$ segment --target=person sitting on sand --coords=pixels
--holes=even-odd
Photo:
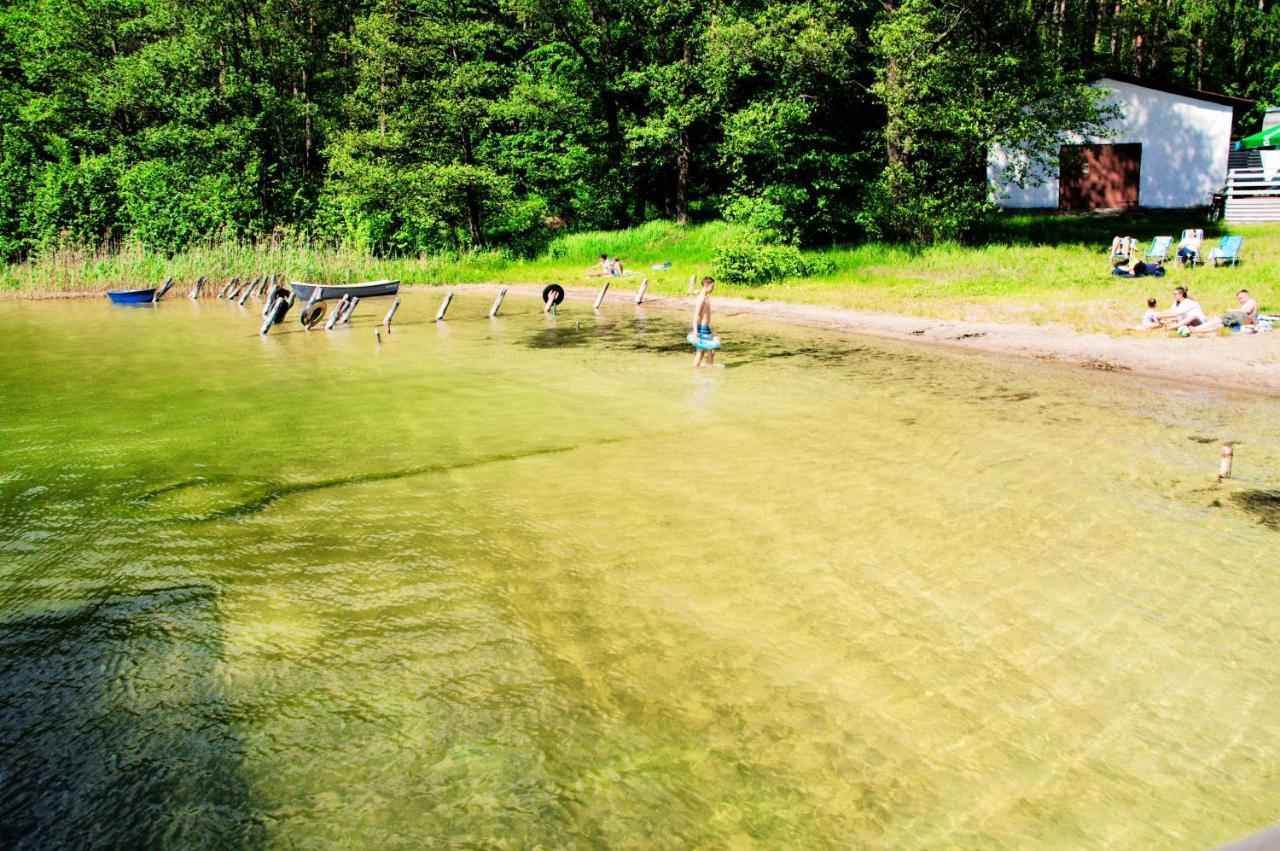
[[[1174,303],[1170,309],[1157,315],[1163,326],[1175,329],[1182,333],[1190,333],[1190,331],[1182,332],[1184,328],[1188,329],[1201,325],[1207,321],[1207,317],[1198,303],[1190,297],[1186,289],[1182,286],[1174,288]]]
[[[624,275],[624,272],[622,264],[619,258],[615,255],[609,263],[609,275],[616,277],[620,277]]]
[[[714,337],[711,327],[711,307],[710,296],[714,289],[714,279],[708,276],[702,279],[702,287],[694,307],[693,325],[694,333],[690,335],[691,340],[696,339],[700,341],[713,341]],[[714,366],[715,350],[696,346],[692,366],[695,368],[703,366],[709,367]]]
[[[608,276],[612,274],[612,266],[606,253],[600,253],[598,263],[589,268],[586,274],[588,277],[603,276]]]
[[[1240,310],[1229,310],[1224,313],[1221,318],[1212,318],[1195,327],[1189,328],[1190,333],[1209,333],[1225,327],[1235,332],[1239,332],[1251,327],[1256,330],[1258,315],[1258,303],[1247,291],[1242,289],[1237,294],[1237,299],[1240,304]]]
[[[1133,327],[1131,330],[1140,331],[1152,330],[1162,327],[1157,309],[1157,300],[1153,297],[1147,299],[1147,311],[1145,312],[1139,325]]]

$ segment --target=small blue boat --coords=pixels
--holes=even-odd
[[[149,303],[154,301],[157,288],[152,288],[128,290],[116,290],[108,291],[107,295],[112,302],[118,304],[130,304]]]
[[[173,278],[169,276],[159,288],[149,288],[129,290],[114,290],[106,292],[112,303],[123,304],[135,304],[157,302],[166,294],[173,284]]]

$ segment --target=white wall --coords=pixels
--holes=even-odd
[[[1183,208],[1208,205],[1210,192],[1220,189],[1225,180],[1232,122],[1232,107],[1104,78],[1094,85],[1109,91],[1108,101],[1120,105],[1124,116],[1112,124],[1113,136],[1106,138],[1063,137],[1066,144],[1088,143],[1142,143],[1139,205],[1154,208]],[[1023,189],[1005,182],[1002,175],[1016,153],[993,147],[987,173],[1001,207],[1058,207],[1058,183],[1056,166],[1040,185]]]

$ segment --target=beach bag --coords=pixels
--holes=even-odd
[[[1224,327],[1231,328],[1238,328],[1242,326],[1246,317],[1244,311],[1229,310],[1224,313],[1221,320]]]

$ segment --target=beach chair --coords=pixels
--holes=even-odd
[[[1186,229],[1182,233],[1179,239],[1179,246],[1189,238],[1194,239],[1196,245],[1200,246],[1197,250],[1190,263],[1185,265],[1203,265],[1204,261],[1204,257],[1203,244],[1204,234],[1202,229]]]
[[[1143,261],[1150,261],[1162,264],[1167,260],[1172,244],[1173,240],[1172,236],[1157,236],[1151,240],[1146,251],[1142,257]]]
[[[1124,266],[1133,260],[1137,250],[1138,244],[1135,238],[1127,236],[1116,236],[1111,245],[1109,262],[1111,268]]]
[[[1234,268],[1239,262],[1244,236],[1224,236],[1216,247],[1211,250],[1209,258],[1216,267],[1219,262],[1230,263]]]

